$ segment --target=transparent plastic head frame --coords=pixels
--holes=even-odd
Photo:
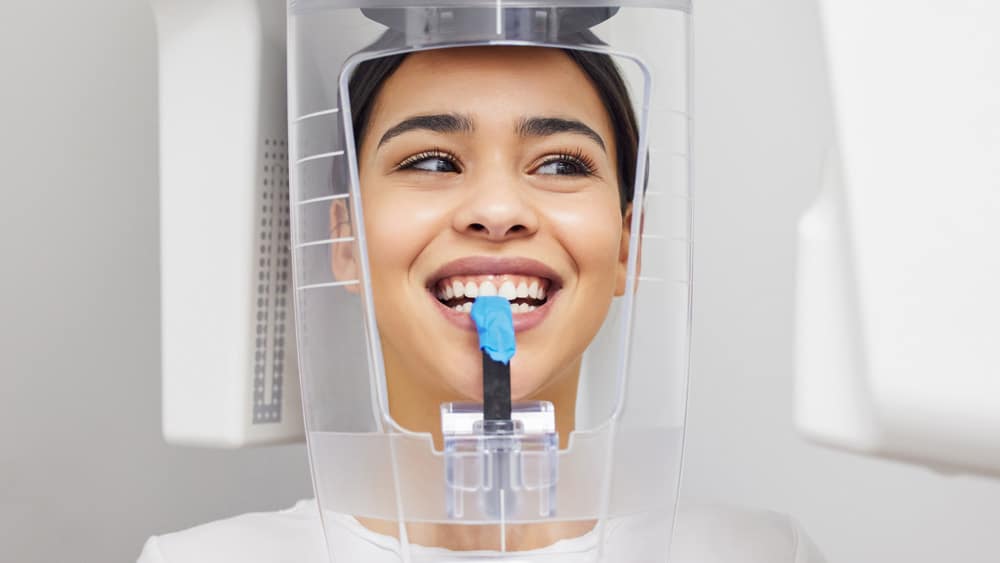
[[[526,554],[506,541],[510,529],[537,529],[543,537],[568,540],[530,551],[531,561],[667,561],[679,480],[687,385],[691,282],[689,162],[689,2],[681,1],[605,3],[599,1],[474,3],[434,0],[391,1],[293,0],[289,6],[290,142],[293,260],[302,392],[314,486],[324,522],[331,561],[355,560],[364,533],[387,534],[378,552],[387,561],[523,560]],[[610,55],[618,65],[629,88],[639,127],[625,295],[615,299],[602,327],[583,356],[574,427],[566,449],[558,449],[545,403],[522,408],[518,437],[498,449],[519,452],[507,466],[518,475],[506,510],[497,511],[487,500],[491,477],[487,438],[470,430],[471,441],[457,447],[464,458],[436,448],[430,434],[401,427],[391,415],[372,285],[348,85],[354,69],[365,60],[426,50],[486,45],[570,49]],[[423,538],[471,529],[494,530],[496,539],[452,551]],[[352,279],[336,278],[330,261],[339,245],[350,245],[360,273]],[[465,405],[432,405],[458,425],[476,418]],[[350,233],[342,237],[330,222],[333,204],[349,210]],[[438,535],[420,533],[437,525]]]

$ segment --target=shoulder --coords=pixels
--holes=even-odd
[[[326,563],[322,530],[315,501],[301,501],[293,507],[284,511],[246,514],[198,526],[182,531],[148,538],[137,563],[215,563],[233,561],[244,563],[265,563],[291,561],[298,563]]]
[[[210,523],[179,532],[152,537],[146,543],[137,563],[213,563],[235,561],[242,563],[294,562],[299,563],[327,563],[323,534],[316,501],[302,501],[292,508],[281,512],[247,514]],[[826,563],[815,546],[792,518],[783,514],[718,505],[682,505],[677,512],[671,555],[671,563]],[[373,563],[389,551],[394,539],[377,535],[363,529],[352,518],[331,527],[334,541],[354,544],[363,539],[366,563]],[[642,525],[643,518],[619,528],[609,537],[610,541],[632,543],[633,534],[660,533],[660,528]]]
[[[672,551],[672,561],[682,563],[826,563],[817,548],[797,523],[789,515],[768,511],[753,510],[721,505],[682,505],[678,511],[675,527]]]

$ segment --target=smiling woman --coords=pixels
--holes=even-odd
[[[543,399],[553,402],[564,446],[574,426],[577,385],[582,354],[603,323],[613,297],[624,292],[638,129],[624,83],[608,55],[531,47],[480,47],[443,49],[379,59],[359,65],[350,82],[372,289],[385,366],[390,413],[403,427],[440,437],[439,405],[455,400],[481,400],[482,390],[476,334],[468,313],[474,297],[501,293],[512,303],[519,348],[511,367],[513,399]],[[333,254],[333,269],[337,279],[353,279],[359,270],[353,250],[344,244]],[[351,237],[343,203],[333,204],[335,238]]]

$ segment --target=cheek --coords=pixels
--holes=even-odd
[[[622,227],[622,219],[618,209],[617,199],[602,197],[572,205],[553,206],[549,215],[551,223],[562,245],[576,265],[577,271],[581,276],[605,273],[609,279],[613,279],[614,266],[618,261]],[[589,281],[581,277],[581,283]]]
[[[438,235],[445,224],[443,206],[437,205],[425,198],[410,198],[399,195],[386,194],[384,195],[364,195],[362,200],[369,259],[372,269],[373,282],[377,282],[391,270],[407,269],[434,238]]]

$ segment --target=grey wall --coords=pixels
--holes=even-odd
[[[111,563],[134,561],[147,535],[184,528],[235,513],[289,506],[295,499],[312,496],[303,446],[232,452],[167,447],[160,438],[159,379],[158,246],[155,34],[149,6],[143,0],[49,0],[42,2],[0,2],[0,258],[0,359],[0,561],[24,563],[70,561]]]
[[[3,200],[0,204],[0,351],[3,392],[0,396],[0,561],[133,561],[146,537],[241,512],[281,508],[311,493],[302,446],[229,452],[166,447],[159,435],[157,210],[154,28],[147,4],[140,0],[0,2],[0,164]],[[796,217],[815,194],[821,158],[831,129],[813,0],[697,0],[696,49],[696,313],[685,495],[795,513],[834,562],[996,563],[1000,483],[973,478],[947,478],[923,470],[812,447],[797,440],[791,427],[791,373],[793,237]]]
[[[687,495],[779,510],[795,514],[834,563],[930,563],[948,561],[994,563],[1000,560],[1000,481],[969,477],[945,477],[922,469],[809,446],[796,437],[792,428],[792,371],[794,238],[797,218],[817,192],[821,161],[832,131],[815,0],[696,0],[695,274],[694,337],[684,490]]]

